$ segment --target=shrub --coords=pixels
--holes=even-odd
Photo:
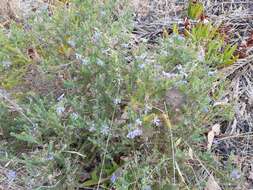
[[[218,76],[216,72],[216,64],[209,64],[210,58],[203,59],[199,54],[198,48],[203,39],[201,37],[196,45],[194,38],[185,38],[176,34],[160,41],[159,46],[149,49],[145,42],[131,47],[131,33],[133,26],[131,11],[121,11],[121,5],[127,9],[125,2],[107,0],[103,4],[93,0],[82,1],[74,0],[69,8],[55,10],[53,16],[43,15],[36,16],[24,25],[12,24],[9,32],[1,31],[0,40],[0,58],[1,88],[9,91],[12,95],[5,95],[0,105],[0,123],[5,143],[2,147],[1,162],[5,163],[9,160],[13,160],[10,166],[14,171],[19,165],[23,166],[22,186],[36,189],[55,188],[64,189],[91,187],[99,185],[104,188],[131,189],[143,189],[151,187],[160,189],[174,186],[178,188],[193,188],[198,182],[198,177],[203,169],[203,165],[219,177],[227,173],[213,167],[215,163],[210,154],[202,150],[206,140],[203,135],[209,126],[213,124],[217,118],[221,120],[229,120],[232,113],[228,107],[213,107],[211,103],[218,98],[221,89],[212,94],[211,89]],[[216,53],[211,46],[214,41],[210,39],[207,56],[213,57]],[[222,54],[221,64],[230,57]],[[193,156],[188,151],[194,151]]]

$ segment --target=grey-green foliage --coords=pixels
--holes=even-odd
[[[175,34],[159,42],[159,47],[149,50],[146,43],[130,48],[131,33],[133,26],[131,11],[120,9],[120,5],[126,7],[123,1],[109,1],[104,4],[92,0],[82,1],[75,0],[70,8],[56,10],[53,16],[41,15],[33,19],[25,26],[12,23],[8,39],[2,31],[0,38],[0,62],[7,61],[11,63],[7,68],[0,64],[1,87],[9,90],[22,108],[22,114],[17,110],[10,109],[8,102],[1,100],[0,115],[0,123],[7,146],[1,148],[7,154],[1,154],[1,159],[4,164],[9,158],[24,166],[28,174],[22,185],[37,188],[48,186],[60,188],[71,188],[97,185],[100,176],[103,186],[110,187],[114,186],[120,189],[142,189],[149,186],[155,188],[177,187],[172,186],[174,178],[179,186],[184,186],[178,172],[175,173],[175,158],[185,177],[186,183],[192,187],[197,181],[192,175],[192,168],[186,161],[190,159],[187,152],[190,145],[198,154],[199,144],[204,143],[203,132],[204,127],[210,125],[217,117],[225,120],[230,118],[224,117],[224,108],[213,108],[211,102],[218,98],[210,94],[212,84],[217,78],[216,74],[210,74],[214,69],[198,59],[198,51],[195,44],[190,40]],[[166,104],[165,95],[169,88],[176,88],[187,97],[184,106],[180,112],[180,121],[173,122],[174,118],[179,116]],[[26,51],[32,47],[40,57],[39,62],[29,58]],[[167,113],[173,124],[171,132],[161,116]],[[79,183],[83,172],[89,172],[90,176],[85,182]],[[26,76],[35,83],[29,86],[25,81]],[[212,159],[208,157],[206,163],[208,167],[212,165]],[[114,180],[110,179],[116,171],[120,171]],[[30,74],[34,70],[40,78]],[[167,78],[172,73],[175,77]],[[150,57],[155,59],[150,62]]]

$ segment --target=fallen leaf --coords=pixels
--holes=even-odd
[[[231,127],[231,131],[230,134],[232,135],[236,132],[237,120],[236,118],[235,118]]]
[[[180,138],[176,140],[175,143],[175,147],[177,147],[181,144],[182,140],[182,138]]]
[[[214,137],[220,134],[220,124],[215,124],[212,128],[211,132],[210,130],[208,134],[208,139],[207,150],[210,151],[213,143]]]
[[[252,31],[247,41],[247,47],[252,47],[253,45],[253,33]]]
[[[81,174],[80,172],[79,180],[82,182],[84,182],[91,178],[90,174],[86,171],[84,169],[84,172],[83,170]]]
[[[204,48],[200,46],[197,54],[198,60],[202,62],[205,60],[205,52]]]
[[[220,124],[216,124],[212,127],[212,131],[213,131],[215,135],[219,135],[220,133]]]
[[[166,127],[171,128],[172,128],[172,125],[170,120],[168,116],[169,115],[163,114],[161,116],[166,126]]]
[[[228,104],[228,98],[224,98],[226,99],[214,102],[213,106],[215,107],[216,106],[223,106]]]
[[[215,136],[213,131],[210,131],[208,134],[208,139],[207,150],[210,151],[211,149],[212,144],[214,139],[214,135]]]
[[[214,175],[210,175],[207,182],[206,186],[204,190],[221,190],[221,188],[215,180],[213,176]]]
[[[186,17],[184,19],[184,27],[186,30],[190,30],[192,27],[190,20]]]
[[[27,54],[30,59],[36,63],[39,63],[41,60],[41,58],[38,53],[36,49],[34,48],[30,48],[27,50]]]
[[[193,152],[193,151],[190,147],[188,151],[189,157],[193,160],[194,159]]]

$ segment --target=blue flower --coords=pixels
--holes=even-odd
[[[77,120],[79,116],[77,112],[76,114],[75,112],[71,114],[71,116],[73,120]]]

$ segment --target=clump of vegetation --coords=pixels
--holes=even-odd
[[[200,24],[189,31],[187,37],[175,33],[159,41],[159,45],[150,49],[145,42],[132,46],[131,40],[133,25],[132,15],[125,2],[109,0],[103,3],[91,0],[84,1],[74,0],[69,7],[55,10],[53,15],[40,15],[33,18],[25,25],[13,23],[8,32],[2,30],[0,36],[0,70],[1,88],[0,121],[1,131],[0,162],[15,172],[20,179],[16,185],[26,188],[39,189],[46,189],[50,188],[67,189],[94,187],[108,189],[200,189],[204,187],[207,180],[203,175],[212,173],[215,178],[231,183],[229,179],[230,171],[224,171],[206,150],[206,139],[205,134],[216,121],[229,121],[233,115],[229,105],[220,107],[211,104],[219,98],[224,86],[221,84],[219,89],[212,90],[213,84],[218,79],[217,67],[230,64],[236,59],[232,56],[235,48],[231,47],[224,48],[222,39],[211,25]]]

